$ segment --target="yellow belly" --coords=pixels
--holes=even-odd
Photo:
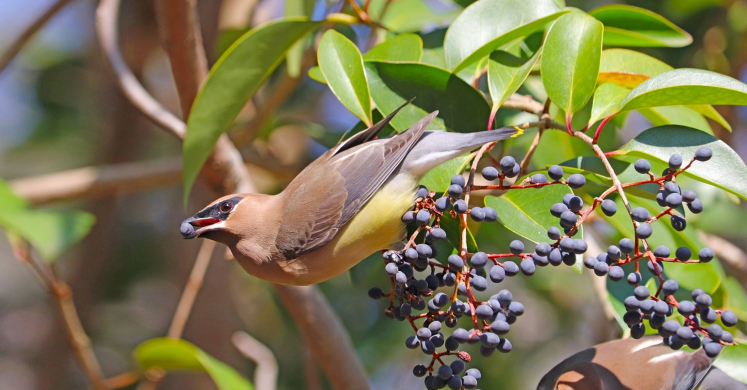
[[[408,175],[400,174],[384,185],[335,237],[332,241],[315,251],[302,256],[298,259],[305,265],[308,272],[303,275],[299,275],[299,284],[308,284],[321,282],[346,271],[371,254],[383,249],[391,249],[392,245],[402,240],[405,230],[401,217],[413,205],[416,182],[414,178]]]

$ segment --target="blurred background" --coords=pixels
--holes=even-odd
[[[131,351],[142,341],[165,334],[200,244],[180,239],[178,223],[214,198],[199,182],[186,209],[182,203],[179,167],[181,144],[141,116],[123,97],[101,55],[94,32],[94,0],[75,0],[59,12],[0,74],[0,177],[18,189],[41,175],[79,168],[136,162],[133,169],[161,171],[157,185],[125,191],[106,191],[86,200],[55,202],[37,201],[52,209],[78,208],[93,213],[98,221],[89,235],[58,261],[62,275],[71,285],[79,312],[107,377],[136,368]],[[533,389],[542,374],[567,355],[615,335],[617,328],[605,320],[588,272],[581,276],[564,268],[504,282],[528,311],[512,330],[513,353],[480,359],[474,364],[483,371],[482,389]],[[253,367],[230,343],[230,334],[244,329],[271,348],[280,364],[279,389],[321,389],[327,386],[292,322],[268,284],[245,274],[234,261],[224,261],[223,249],[216,250],[183,337],[250,377]],[[57,308],[30,271],[14,259],[6,239],[0,239],[0,389],[33,390],[87,388],[87,381],[70,348]],[[261,121],[258,139],[243,142],[242,152],[261,191],[277,192],[307,163],[358,122],[323,85],[305,76],[290,81],[282,65],[254,99],[255,105],[276,104],[269,116]],[[422,361],[422,353],[403,349],[403,341],[411,331],[408,324],[385,319],[383,303],[366,298],[367,288],[388,283],[379,260],[372,256],[349,272],[319,286],[343,321],[375,389],[420,389],[422,380],[411,375],[412,366]],[[747,81],[747,3],[743,0],[643,0],[626,2],[658,12],[693,35],[694,43],[683,49],[642,49],[672,66],[708,69]],[[161,50],[153,1],[125,1],[120,12],[120,41],[125,59],[149,91],[173,113],[180,110],[166,54]],[[284,0],[198,0],[205,48],[212,64],[230,33],[284,16]],[[696,222],[698,228],[720,235],[747,249],[745,219],[747,211],[715,194]],[[0,0],[0,54],[51,4],[53,0]],[[731,134],[714,125],[715,134],[747,158],[747,111],[742,107],[717,107],[734,128]],[[476,234],[483,250],[504,251],[508,242],[516,237],[497,224],[483,226]],[[209,389],[215,387],[205,374],[169,374],[160,389]],[[622,142],[648,127],[644,118],[631,113],[621,134]],[[461,6],[447,1],[429,0],[424,3],[444,15]],[[438,35],[449,21],[447,17],[423,26],[423,35]],[[608,3],[603,1],[567,0],[567,4],[586,10]],[[365,49],[368,27],[357,27],[348,34],[357,34]],[[501,113],[504,123],[519,123],[518,113]],[[238,121],[248,123],[256,113],[247,108]],[[316,13],[335,7],[320,0],[316,6]],[[276,91],[278,85],[291,86],[279,100]]]

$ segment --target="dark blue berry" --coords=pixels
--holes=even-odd
[[[553,181],[561,180],[564,175],[564,172],[562,167],[558,165],[552,165],[548,170],[548,175]]]
[[[609,199],[604,199],[601,204],[601,208],[604,214],[608,216],[614,216],[617,210],[617,206],[616,204],[613,200]]]
[[[569,187],[576,189],[583,187],[585,185],[586,181],[585,177],[581,174],[576,174],[570,175],[567,181]]]
[[[637,172],[643,174],[645,174],[649,172],[651,168],[651,165],[649,161],[645,159],[639,159],[634,163],[634,167]]]
[[[695,159],[699,161],[707,161],[712,157],[713,153],[711,149],[709,147],[703,146],[696,150],[695,155]]]
[[[499,174],[498,170],[494,167],[492,166],[488,166],[482,169],[482,175],[485,180],[492,181],[497,179],[499,175]]]

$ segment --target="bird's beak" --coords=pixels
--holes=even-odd
[[[191,217],[186,219],[181,223],[180,232],[184,239],[191,239],[199,237],[203,233],[217,228],[223,225],[220,223],[224,221],[220,219],[214,218],[197,218]]]

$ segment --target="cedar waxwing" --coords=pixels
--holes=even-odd
[[[506,139],[520,132],[519,128],[512,127],[473,133],[459,133],[425,130],[438,113],[432,113],[419,121],[406,131],[388,138],[376,139],[377,135],[387,124],[399,109],[370,128],[358,133],[329,150],[310,164],[278,195],[268,195],[248,193],[228,195],[217,200],[181,224],[180,230],[183,237],[189,239],[201,236],[227,245],[238,262],[250,274],[271,282],[290,285],[307,285],[324,281],[344,272],[377,250],[400,248],[406,227],[401,220],[404,213],[413,206],[418,181],[428,171],[485,143]]]
[[[702,348],[692,353],[681,351],[674,351],[667,346],[663,345],[661,337],[654,336],[637,339],[618,340],[600,344],[569,357],[556,366],[543,377],[537,387],[538,390],[690,390],[698,389],[705,390],[747,390],[747,385],[737,381],[722,371],[712,366],[713,359],[707,357]]]

